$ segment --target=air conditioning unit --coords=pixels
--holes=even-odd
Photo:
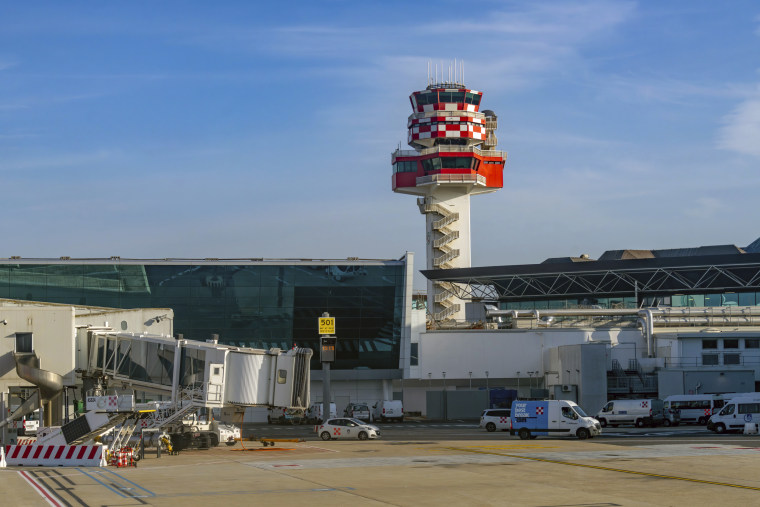
[[[572,392],[572,386],[570,385],[564,384],[566,385],[562,385],[561,388],[562,392]]]

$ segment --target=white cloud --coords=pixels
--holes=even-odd
[[[746,100],[738,105],[732,112],[723,117],[723,124],[718,133],[718,147],[724,149],[760,158],[760,96]]]

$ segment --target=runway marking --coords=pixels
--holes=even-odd
[[[33,488],[37,493],[45,499],[47,503],[54,507],[63,507],[64,504],[60,503],[51,493],[50,491],[39,482],[24,471],[18,471],[19,475],[27,481]]]
[[[578,463],[527,456],[505,454],[483,451],[478,451],[473,449],[449,447],[450,450],[479,454],[493,455],[512,458],[532,461],[557,464],[577,467],[637,475],[689,482],[751,490],[760,491],[760,487],[713,481],[684,477],[659,474],[601,466]]]

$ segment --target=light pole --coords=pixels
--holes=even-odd
[[[529,379],[529,395],[532,396],[532,379],[534,372],[532,371],[528,371]]]
[[[432,373],[430,372],[428,373],[429,383],[429,389],[432,388]]]
[[[485,372],[486,381],[487,401],[487,407],[485,408],[491,408],[490,399],[489,380],[489,372],[487,369]]]
[[[519,395],[520,387],[520,371],[518,371],[516,372],[517,380],[517,399],[520,399]]]
[[[447,421],[447,407],[446,386],[445,380],[446,376],[446,372],[444,371],[442,372],[443,384],[442,400],[443,408],[443,417],[444,421]]]
[[[472,371],[470,371],[468,372],[469,378],[469,388],[471,391],[472,387]]]

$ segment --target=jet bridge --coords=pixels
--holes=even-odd
[[[306,409],[309,404],[310,359],[313,352],[307,348],[295,348],[288,351],[277,349],[264,350],[174,338],[162,335],[119,333],[113,331],[80,329],[78,335],[79,364],[87,366],[82,373],[83,379],[88,379],[96,385],[125,388],[168,396],[177,407],[181,402],[181,393],[193,392],[192,406],[212,408],[233,405],[244,406],[273,406]]]

